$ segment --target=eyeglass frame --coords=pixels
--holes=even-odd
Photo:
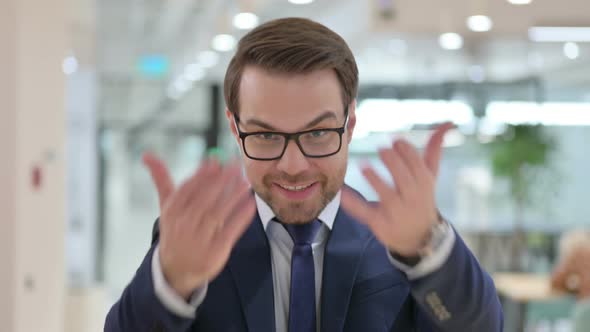
[[[294,141],[303,155],[308,158],[324,158],[332,156],[340,152],[342,145],[342,136],[346,130],[349,118],[348,106],[344,109],[345,119],[343,126],[335,128],[320,128],[291,133],[272,131],[266,131],[244,132],[240,130],[239,126],[240,120],[239,116],[235,112],[233,115],[235,125],[238,132],[238,135],[242,143],[242,147],[244,152],[247,157],[253,160],[264,161],[280,160],[283,156],[288,146],[290,140]],[[285,138],[284,146],[279,156],[274,158],[257,158],[250,156],[246,149],[245,140],[248,136],[258,135],[261,134],[269,134],[278,135]],[[302,135],[317,131],[327,131],[339,133],[339,146],[335,152],[324,155],[316,156],[307,154],[302,147],[299,138]]]

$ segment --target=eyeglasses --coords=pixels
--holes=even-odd
[[[276,160],[282,158],[290,140],[294,140],[304,156],[311,158],[321,158],[331,156],[339,152],[342,145],[342,135],[345,131],[348,120],[348,109],[345,109],[345,120],[343,126],[338,128],[323,128],[291,133],[268,131],[242,132],[239,128],[239,124],[240,120],[237,114],[234,115],[237,130],[241,139],[244,152],[250,159],[265,161]]]

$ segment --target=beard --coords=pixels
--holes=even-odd
[[[293,176],[284,173],[272,174],[268,174],[263,177],[262,182],[252,187],[254,191],[268,204],[274,213],[277,219],[286,224],[302,224],[311,222],[316,220],[325,207],[331,202],[342,187],[344,183],[344,178],[346,171],[346,165],[337,169],[330,176],[321,173],[317,175],[307,174],[304,173]],[[301,201],[297,201],[289,200],[285,197],[273,194],[271,189],[277,182],[285,184],[307,183],[316,182],[320,189],[311,197]]]

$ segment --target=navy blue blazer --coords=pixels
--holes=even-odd
[[[481,267],[458,235],[448,261],[437,271],[425,277],[411,281],[389,261],[384,247],[365,226],[357,222],[341,208],[336,217],[325,251],[321,304],[321,332],[360,331],[415,331],[490,332],[503,331],[503,314],[492,279]],[[118,302],[114,304],[106,318],[105,331],[111,332],[122,331],[247,331],[258,332],[275,331],[272,276],[269,244],[258,214],[236,245],[225,268],[209,285],[206,298],[197,311],[195,320],[177,316],[166,309],[155,295],[152,279],[151,263],[153,251],[158,241],[158,227],[156,221],[151,248],[131,282],[126,288]]]

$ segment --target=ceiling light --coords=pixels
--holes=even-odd
[[[192,88],[193,82],[189,81],[184,76],[186,75],[181,75],[174,80],[167,88],[167,96],[173,100],[177,100],[181,98],[186,92]]]
[[[149,77],[158,78],[165,76],[169,72],[170,64],[168,58],[165,56],[157,54],[151,54],[149,55],[142,55],[139,59],[137,66],[141,74]]]
[[[219,55],[215,51],[207,50],[208,51],[203,51],[198,54],[197,59],[200,65],[204,68],[211,68],[218,64],[219,59]]]
[[[590,27],[531,27],[528,32],[530,41],[538,42],[590,42]]]
[[[174,85],[175,84],[172,84],[168,87],[167,92],[167,96],[172,99],[174,100],[178,100],[182,96],[182,92],[178,91]]]
[[[183,76],[181,76],[177,78],[174,83],[174,87],[178,92],[183,93],[189,90],[192,86],[192,82],[188,80]]]
[[[68,56],[63,60],[62,67],[63,72],[67,75],[70,75],[75,73],[78,69],[79,63],[78,65],[78,60],[73,56]]]
[[[485,116],[479,120],[477,129],[480,136],[480,142],[482,139],[487,142],[492,141],[488,138],[497,136],[502,134],[506,132],[507,127],[507,123],[496,121],[492,121],[489,117]]]
[[[508,0],[509,3],[516,5],[526,5],[531,3],[533,1],[531,0]]]
[[[578,58],[580,54],[580,50],[578,44],[577,44],[573,42],[568,42],[564,44],[563,48],[563,52],[566,57],[573,60],[574,59]]]
[[[199,65],[201,64],[194,63],[187,66],[184,73],[184,78],[190,82],[194,82],[200,80],[204,77],[206,73],[204,69]]]
[[[459,34],[451,32],[447,33],[440,34],[439,41],[440,46],[444,49],[451,50],[456,50],[462,48],[463,44],[463,38]]]
[[[473,110],[468,104],[460,101],[432,100],[408,100],[386,99],[365,99],[359,103],[356,113],[358,121],[355,128],[354,137],[362,137],[366,136],[370,133],[381,132],[393,132],[403,130],[409,130],[416,125],[429,125],[447,122],[452,122],[458,125],[467,125],[473,122],[475,118]]]
[[[253,28],[257,26],[259,22],[259,18],[254,14],[249,12],[243,12],[234,16],[233,21],[233,25],[238,29],[244,30],[248,30]]]
[[[225,52],[230,51],[235,47],[236,42],[235,38],[231,35],[227,34],[218,34],[220,35],[215,36],[212,41],[212,48],[217,51],[221,52]]]
[[[497,123],[505,123],[514,125],[525,124],[534,124],[564,126],[590,126],[590,112],[588,112],[590,104],[586,103],[572,102],[549,102],[545,103],[523,102],[505,102],[497,101],[489,103],[486,112],[485,119]]]
[[[313,2],[315,0],[289,0],[290,3],[300,5],[309,4]]]
[[[485,32],[491,30],[493,26],[493,23],[489,16],[481,15],[474,15],[467,18],[467,25],[470,30],[477,32]]]

